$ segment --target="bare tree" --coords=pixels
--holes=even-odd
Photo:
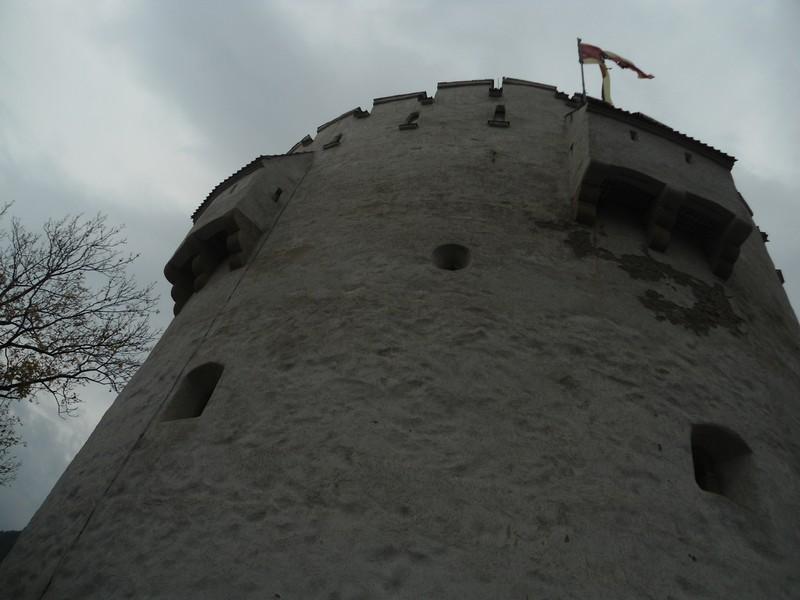
[[[17,470],[20,465],[13,453],[13,448],[23,443],[20,435],[16,428],[20,422],[19,418],[9,412],[9,406],[3,405],[0,408],[0,486],[5,485],[14,480]]]
[[[29,233],[15,218],[0,235],[0,486],[12,480],[18,465],[9,450],[21,441],[15,427],[19,422],[10,411],[12,403],[24,400],[32,401],[43,396],[53,397],[60,415],[72,414],[80,401],[75,388],[89,383],[100,383],[118,392],[136,369],[156,335],[149,326],[149,318],[155,311],[154,286],[138,287],[126,271],[136,256],[123,253],[125,241],[120,235],[120,228],[107,225],[105,217],[100,215],[93,218],[70,217],[45,223],[42,234]],[[7,207],[0,212],[0,219],[7,211]]]

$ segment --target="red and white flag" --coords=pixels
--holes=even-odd
[[[653,79],[654,76],[643,71],[632,62],[617,54],[589,44],[579,43],[579,59],[582,64],[598,64],[603,78],[602,93],[602,100],[613,106],[610,94],[610,76],[607,68],[605,64],[605,59],[610,59],[623,69],[630,69],[636,72],[639,78]]]

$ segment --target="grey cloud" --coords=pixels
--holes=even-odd
[[[298,112],[324,93],[320,88],[320,75],[315,64],[307,59],[302,48],[296,47],[291,30],[281,17],[254,3],[236,11],[227,11],[221,4],[195,3],[189,12],[181,3],[141,3],[132,18],[114,28],[115,43],[122,42],[139,71],[139,76],[159,94],[172,98],[207,135],[209,146],[206,150],[217,160],[236,168],[245,160],[264,151],[264,145],[274,146],[271,151],[285,151],[298,133],[290,130]]]

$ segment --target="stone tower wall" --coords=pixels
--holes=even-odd
[[[198,210],[193,227],[166,266],[178,313],[163,337],[57,484],[2,566],[0,588],[19,598],[763,598],[789,598],[798,593],[800,465],[798,325],[758,231],[729,174],[734,159],[646,117],[568,98],[549,86],[507,78],[498,91],[491,80],[440,84],[434,99],[419,93],[376,99],[370,113],[357,109],[325,124],[283,156],[260,157],[220,184]],[[436,268],[434,249],[456,243],[470,250],[469,265],[459,270]],[[210,398],[199,416],[185,418],[208,391]]]

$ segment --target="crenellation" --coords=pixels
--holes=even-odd
[[[555,86],[532,81],[515,78],[503,77],[502,80],[502,84],[505,88],[506,85],[523,86],[531,87],[550,92],[557,95],[561,99],[566,99],[568,95],[559,92]]]
[[[492,88],[494,84],[493,80],[474,80],[476,81],[454,82],[443,82],[438,84],[435,98],[437,103],[445,102],[452,107],[456,107],[465,112],[459,115],[463,118],[467,117],[471,108],[475,108],[481,105],[490,105],[493,101],[488,95],[488,90]]]
[[[314,141],[310,134],[307,134],[298,142],[289,149],[286,154],[288,155],[295,154],[299,150],[304,147],[311,145]]]
[[[317,132],[318,134],[332,125],[349,117],[362,118],[368,117],[370,113],[361,109],[361,107],[358,107],[346,112],[331,120],[317,127]]]
[[[373,99],[373,107],[388,103],[412,99],[419,101],[424,98],[427,98],[427,91],[421,91],[419,92],[415,92],[382,97]]]
[[[714,164],[731,164],[731,158],[674,131],[653,119],[599,106],[591,102],[582,108],[578,106],[565,114],[568,131],[582,133],[566,135],[569,145],[565,158],[567,165],[567,193],[572,200],[574,214],[577,221],[591,226],[596,218],[597,208],[610,181],[630,179],[633,172],[634,185],[642,188],[647,198],[647,220],[644,227],[649,246],[663,252],[667,252],[672,230],[678,221],[680,206],[686,202],[685,196],[702,197],[702,185],[679,190],[675,183],[677,175],[668,176],[661,182],[653,173],[665,174],[663,161],[651,165],[641,159],[654,152],[655,139],[665,131],[669,132],[668,139],[660,142],[659,152],[675,140],[681,140],[705,154],[711,151],[722,156]],[[486,86],[484,101],[493,112],[487,122],[490,127],[509,128],[510,122],[506,116],[507,106],[520,104],[523,127],[527,120],[527,107],[537,105],[546,96],[563,103],[565,98],[553,86],[512,78],[502,78],[502,84],[514,92],[501,104],[491,104],[491,99],[507,95],[489,79],[464,81],[440,82],[437,86],[437,94],[447,94],[438,99],[445,104],[426,118],[426,122],[441,132],[455,125],[457,116],[468,119],[470,112],[479,109],[479,98],[468,90]],[[383,127],[387,114],[383,106],[394,105],[391,115],[402,115],[400,123],[395,125],[399,131],[419,129],[420,111],[403,112],[402,104],[415,101],[419,104],[432,99],[424,91],[375,98],[372,112],[363,111],[360,107],[344,113],[320,126],[317,132],[322,132],[352,116],[358,120],[377,113],[378,117],[371,127]],[[723,278],[729,276],[735,262],[737,242],[747,228],[731,226],[739,235],[725,234],[718,218],[711,226],[717,231],[713,241],[701,242],[707,247],[713,271]],[[621,119],[626,123],[638,122],[637,128],[624,130],[629,143],[644,144],[632,153],[616,142],[609,145],[608,126],[602,121],[610,116]],[[340,146],[347,129],[350,144],[358,144],[368,130],[346,127],[334,132],[319,143],[324,151]],[[699,168],[693,153],[682,150],[675,155],[683,157],[684,168]],[[703,163],[701,178],[706,178],[715,166]],[[705,198],[703,202],[720,205],[720,198]],[[307,135],[301,142],[309,146],[315,143]],[[730,212],[730,206],[719,206],[725,216]],[[687,176],[681,172],[680,181],[685,185]],[[715,192],[719,193],[719,183],[715,183]],[[567,108],[575,100],[566,100]],[[624,171],[629,175],[619,176]]]
[[[437,90],[461,87],[476,86],[481,86],[491,88],[494,86],[494,79],[481,79],[477,80],[468,80],[445,82],[439,82],[437,85]]]

